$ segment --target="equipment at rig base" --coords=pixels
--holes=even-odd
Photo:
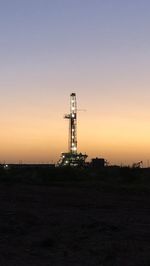
[[[75,93],[71,93],[70,98],[70,113],[65,115],[64,118],[69,119],[69,149],[68,153],[63,153],[62,152],[61,157],[58,163],[58,166],[84,166],[85,164],[85,159],[87,158],[87,154],[77,153],[77,106],[76,95]]]

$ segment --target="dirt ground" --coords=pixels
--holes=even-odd
[[[20,184],[13,185],[1,184],[0,187],[0,266],[22,266],[26,265],[39,266],[55,266],[59,265],[84,266],[108,266],[112,265],[119,266],[139,266],[150,265],[150,196],[149,192],[138,192],[101,189],[99,185],[81,184],[24,185]]]

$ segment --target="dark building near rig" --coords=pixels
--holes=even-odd
[[[92,158],[91,165],[93,168],[103,168],[105,165],[105,159],[103,158],[94,158],[93,160]]]

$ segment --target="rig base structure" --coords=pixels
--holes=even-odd
[[[69,153],[63,153],[62,152],[61,157],[58,163],[58,166],[64,166],[79,167],[84,167],[85,165],[85,161],[88,156],[85,154],[79,153],[75,154]]]
[[[86,154],[78,153],[77,150],[77,106],[76,95],[75,93],[71,93],[70,98],[70,113],[65,115],[64,118],[68,119],[69,121],[69,151],[65,153],[62,153],[59,161],[57,165],[58,166],[66,166],[81,167],[85,165],[85,161],[88,156]]]

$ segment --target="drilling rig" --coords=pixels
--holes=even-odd
[[[58,163],[58,166],[75,166],[84,166],[85,164],[85,160],[87,157],[87,155],[86,154],[78,153],[77,150],[77,106],[76,95],[75,93],[71,93],[70,98],[70,113],[65,115],[64,118],[69,120],[69,134],[68,151],[67,153],[63,153],[62,152],[61,157]]]

